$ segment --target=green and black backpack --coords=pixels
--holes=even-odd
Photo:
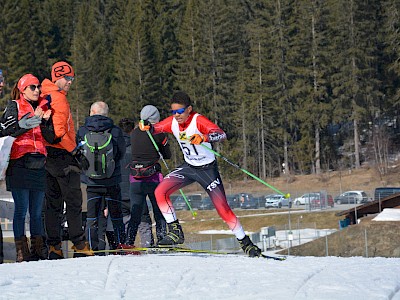
[[[84,137],[84,141],[86,142],[83,146],[83,152],[89,163],[89,168],[86,170],[84,170],[87,176],[92,179],[101,179],[110,178],[114,172],[115,166],[114,154],[113,147],[111,129],[101,132],[91,132],[86,133]]]

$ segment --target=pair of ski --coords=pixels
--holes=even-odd
[[[236,255],[239,253],[231,252],[222,252],[210,250],[205,250],[193,249],[185,247],[179,246],[158,246],[154,247],[137,247],[129,249],[125,249],[105,250],[93,251],[96,253],[112,253],[140,255],[141,254],[157,254],[178,253],[188,253],[197,254],[220,255]],[[261,257],[267,259],[282,261],[287,258],[283,256],[272,256],[261,254],[260,258]]]

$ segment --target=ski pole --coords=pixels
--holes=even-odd
[[[228,163],[233,166],[239,169],[251,177],[270,188],[276,192],[282,195],[286,198],[290,198],[290,194],[288,193],[286,194],[282,192],[276,188],[269,184],[264,181],[255,175],[246,170],[242,168],[238,165],[230,161],[225,157],[224,156],[205,145],[203,144],[199,144],[208,150],[213,153],[217,156],[221,158]]]
[[[163,157],[163,156],[160,151],[158,146],[149,130],[146,130],[146,131],[154,146],[165,166],[169,173],[171,172],[169,168],[167,163]],[[197,216],[197,212],[194,211],[191,206],[186,196],[182,190],[183,189],[179,189],[180,192],[188,207],[191,212],[192,216],[195,217]],[[142,119],[140,122],[144,122]]]

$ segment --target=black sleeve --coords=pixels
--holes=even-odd
[[[157,143],[159,147],[161,153],[164,159],[170,159],[171,157],[171,153],[168,138],[166,134],[162,133],[157,135],[156,134],[157,139]]]
[[[42,135],[46,141],[50,144],[56,144],[60,142],[61,142],[61,137],[57,138],[55,134],[54,125],[53,127],[52,117],[50,117],[49,120],[42,120],[42,124],[40,126],[42,134]]]
[[[30,129],[23,129],[19,127],[18,122],[18,112],[17,103],[14,101],[9,100],[7,104],[7,106],[2,115],[0,121],[0,136],[11,136],[16,137],[28,131]]]
[[[126,150],[126,146],[125,139],[123,135],[122,128],[121,130],[117,125],[115,130],[119,133],[117,135],[116,133],[117,142],[116,140],[117,146],[117,153],[115,158],[116,160],[120,160],[125,156]]]

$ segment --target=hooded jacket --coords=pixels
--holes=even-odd
[[[69,103],[66,97],[66,92],[59,89],[57,85],[52,82],[48,79],[45,79],[42,83],[42,96],[47,98],[50,102],[52,113],[52,119],[54,128],[55,138],[61,138],[61,141],[59,143],[53,144],[46,143],[46,146],[50,146],[55,148],[64,149],[71,153],[75,149],[76,145],[76,141],[75,130],[71,112]]]
[[[84,125],[79,128],[76,138],[76,144],[84,140],[86,133],[90,132],[103,132],[110,129],[112,137],[113,150],[115,163],[116,163],[114,172],[110,178],[100,179],[92,179],[88,177],[84,174],[81,175],[81,181],[89,186],[111,186],[118,185],[121,181],[121,161],[125,154],[126,150],[126,146],[124,137],[123,132],[118,126],[115,126],[113,120],[105,116],[99,115],[95,115],[86,117]]]

